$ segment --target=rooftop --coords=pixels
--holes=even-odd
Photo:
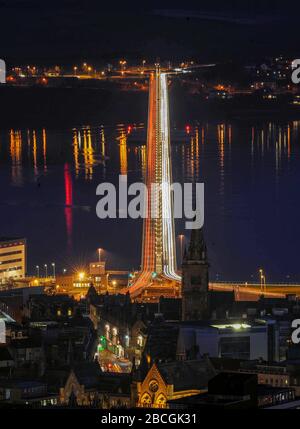
[[[0,236],[0,244],[2,243],[15,241],[16,240],[25,240],[23,241],[27,240],[23,237],[14,237]]]
[[[206,360],[191,360],[189,361],[175,361],[166,363],[158,364],[157,366],[161,374],[167,383],[174,385],[174,392],[183,390],[196,389],[202,390],[207,388],[208,382],[215,374],[213,370],[209,368]]]

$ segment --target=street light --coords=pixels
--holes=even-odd
[[[260,279],[260,283],[261,291],[263,291],[266,286],[265,280],[265,276],[263,272],[263,269],[259,269]]]
[[[125,67],[125,65],[128,63],[124,60],[120,60],[119,62],[121,67],[121,71],[124,71]]]
[[[38,279],[40,276],[40,269],[39,265],[36,265],[37,275]]]
[[[183,247],[185,236],[182,234],[179,235],[180,245],[180,251],[181,261],[182,263],[183,255]]]
[[[259,269],[260,283],[260,288],[262,292],[262,274],[263,270],[261,269]]]
[[[78,277],[81,282],[85,277],[85,272],[79,272]]]
[[[48,276],[48,268],[47,264],[44,264],[45,270],[46,277],[45,275],[46,279]]]
[[[53,278],[57,277],[56,276],[55,273],[55,263],[54,262],[51,264],[53,268]]]
[[[66,270],[67,271],[64,267],[63,272],[63,274],[66,274]]]

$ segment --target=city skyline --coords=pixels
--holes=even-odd
[[[42,6],[37,0],[0,0],[1,27],[0,82],[0,391],[1,423],[9,410],[12,424],[26,412],[26,420],[32,427],[44,417],[68,424],[125,424],[133,428],[139,423],[202,424],[205,412],[210,423],[228,409],[242,411],[248,419],[258,410],[284,410],[285,424],[288,410],[300,408],[300,268],[299,263],[300,217],[300,72],[299,49],[296,34],[299,6],[275,1],[210,1],[164,4],[101,4],[95,0],[83,2],[53,0]]]

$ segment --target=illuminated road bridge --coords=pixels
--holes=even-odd
[[[130,295],[134,298],[143,296],[149,300],[158,298],[160,296],[178,296],[181,278],[177,273],[174,219],[173,212],[173,202],[171,190],[172,176],[170,139],[169,110],[167,74],[161,71],[157,65],[155,72],[150,74],[147,141],[147,156],[146,183],[148,191],[147,208],[147,215],[144,220],[141,270],[134,282],[129,289]]]

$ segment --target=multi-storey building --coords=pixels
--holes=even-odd
[[[10,279],[23,278],[25,277],[26,269],[26,240],[23,238],[16,238],[0,237],[0,283],[5,283]]]

